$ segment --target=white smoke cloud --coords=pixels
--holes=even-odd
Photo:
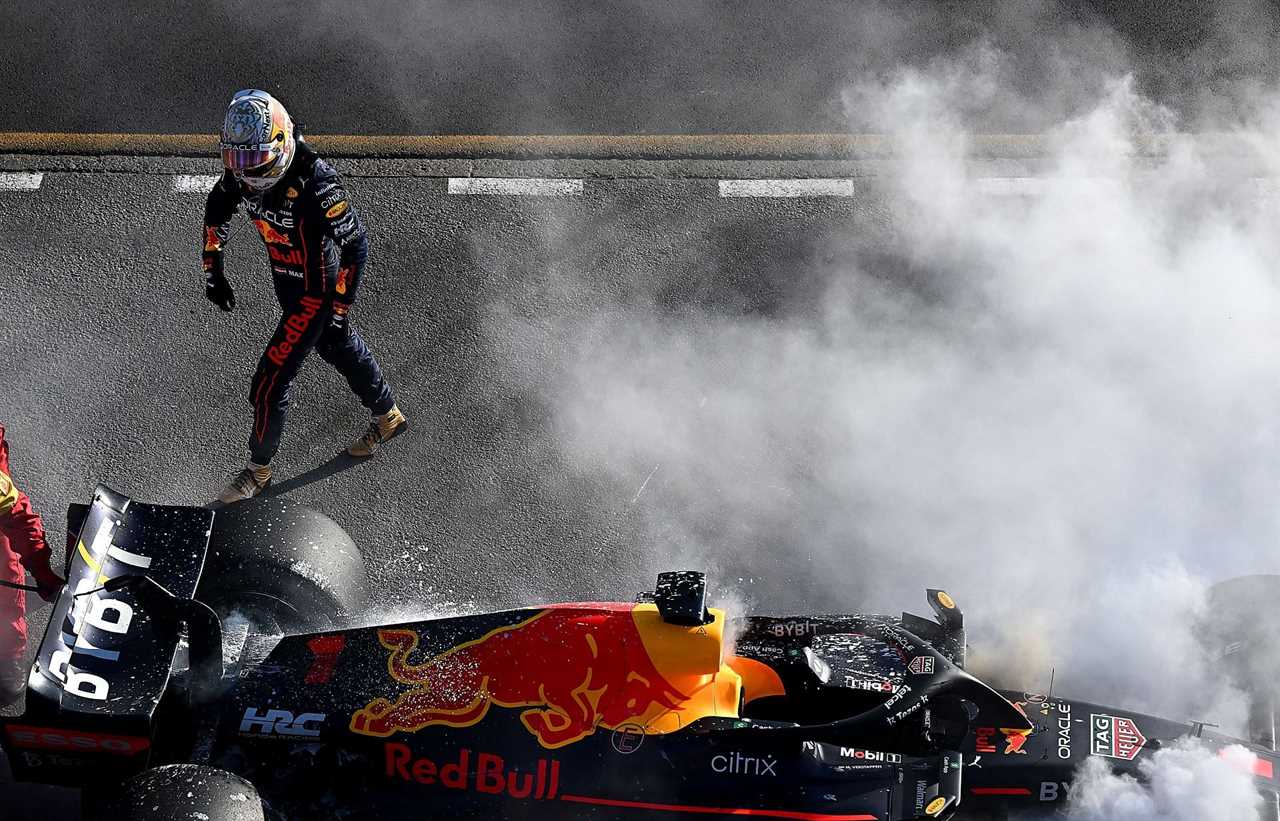
[[[1240,746],[1227,748],[1221,757],[1192,742],[1181,742],[1157,752],[1140,765],[1144,781],[1113,773],[1101,759],[1091,758],[1080,769],[1071,790],[1066,817],[1074,821],[1249,821],[1257,818],[1260,800],[1249,774],[1254,755]]]
[[[1206,586],[1227,577],[1276,570],[1277,519],[1280,320],[1275,212],[1257,196],[1256,170],[1225,160],[1175,131],[1184,120],[1140,94],[1132,78],[1088,62],[1087,36],[1076,30],[1053,75],[1067,86],[1014,92],[1021,56],[984,37],[946,59],[869,77],[845,94],[851,120],[895,137],[900,153],[875,179],[858,180],[860,200],[842,236],[821,238],[794,261],[794,292],[759,311],[677,305],[638,285],[630,301],[523,323],[513,310],[495,307],[490,330],[550,408],[561,453],[580,476],[616,488],[625,514],[638,519],[640,550],[653,570],[684,564],[706,567],[740,599],[778,610],[914,609],[925,585],[945,585],[969,611],[975,668],[1005,686],[1044,689],[1055,667],[1057,692],[1182,719],[1203,718],[1240,733],[1245,707],[1241,694],[1222,680],[1213,652],[1196,641],[1195,626],[1210,613]],[[1049,155],[1019,164],[975,161],[967,152],[985,107],[1053,113]],[[1234,125],[1261,130],[1275,106],[1257,99]],[[692,251],[665,261],[676,272],[712,264]],[[1147,156],[1148,134],[1163,135],[1169,150]],[[1265,138],[1254,142],[1272,164],[1280,155]]]

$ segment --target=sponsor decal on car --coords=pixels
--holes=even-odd
[[[261,712],[251,706],[245,710],[239,728],[240,733],[245,735],[296,738],[301,737],[312,738],[320,736],[320,728],[327,716],[322,713],[310,712],[295,714],[287,710],[271,709]]]
[[[637,751],[643,744],[645,737],[644,727],[634,724],[625,724],[612,731],[611,744],[616,753],[623,755],[629,755]]]
[[[976,742],[975,750],[979,753],[997,753],[997,742],[1004,741],[1004,748],[1000,751],[1002,755],[1025,755],[1024,745],[1031,731],[1026,729],[1012,728],[979,727],[974,730]]]
[[[921,697],[917,702],[906,708],[885,719],[886,725],[893,726],[924,708],[927,704],[929,700],[928,695]],[[905,687],[899,694],[906,691]]]
[[[1072,727],[1071,704],[1066,702],[1051,702],[1044,696],[1036,694],[1023,694],[1026,700],[1014,702],[1014,707],[1025,716],[1028,716],[1028,708],[1036,708],[1039,714],[1047,718],[1054,716],[1045,726],[1057,732],[1056,746],[1056,756],[1061,760],[1069,760],[1072,755]]]
[[[859,748],[841,747],[840,752],[841,757],[883,763],[898,764],[903,761],[903,757],[899,754],[883,752]]]
[[[913,653],[918,649],[907,633],[891,625],[884,625],[882,629],[884,636],[891,644],[895,645],[901,650],[906,653]]]
[[[1062,760],[1069,760],[1072,754],[1071,739],[1072,720],[1071,715],[1071,705],[1067,703],[1058,703],[1057,730],[1057,757]]]
[[[944,591],[938,591],[937,598],[938,602],[946,609],[955,609],[956,605],[952,597]]]
[[[903,685],[897,689],[894,695],[883,703],[883,707],[887,709],[892,707],[899,703],[909,695],[913,690],[909,685]]]
[[[24,766],[31,769],[46,767],[63,770],[85,766],[87,762],[83,754],[77,753],[65,754],[53,752],[23,750],[20,759]]]
[[[501,627],[419,663],[411,662],[420,641],[418,631],[406,628],[378,630],[379,643],[391,653],[386,666],[394,681],[408,686],[390,699],[377,697],[352,715],[349,727],[355,734],[384,737],[437,725],[466,728],[483,720],[492,706],[521,709],[520,721],[544,748],[553,749],[571,744],[602,729],[613,730],[628,724],[647,728],[654,719],[678,708],[687,698],[667,680],[645,648],[645,639],[630,607],[602,612],[552,607],[514,625]],[[556,664],[535,661],[546,657],[554,647]]]
[[[87,548],[83,540],[77,542],[76,550],[91,574],[77,580],[71,607],[67,610],[62,627],[62,647],[51,654],[47,673],[62,685],[65,692],[95,701],[107,701],[113,685],[107,676],[79,669],[71,663],[74,654],[94,659],[100,664],[113,665],[120,663],[122,650],[126,645],[135,614],[133,607],[120,592],[114,593],[101,588],[111,578],[150,570],[152,562],[150,557],[139,555],[112,544],[112,536],[117,524],[111,519],[103,519]]]
[[[327,684],[332,678],[338,660],[346,644],[346,636],[342,634],[316,636],[306,643],[313,655],[313,661],[304,678],[304,683],[308,685],[316,685]]]
[[[1069,788],[1069,782],[1064,782],[1045,781],[1040,783],[1038,798],[1042,802],[1054,802],[1067,795]]]
[[[929,656],[916,656],[910,662],[908,668],[911,673],[917,675],[931,675],[935,672],[934,658]]]
[[[776,766],[778,762],[773,756],[756,756],[744,755],[740,750],[724,754],[718,754],[712,757],[710,764],[712,771],[721,774],[757,776],[777,776]]]
[[[14,724],[5,726],[6,734],[12,747],[21,749],[99,753],[130,756],[147,749],[150,745],[149,738],[73,730],[65,728],[53,728]]]
[[[849,689],[864,691],[887,693],[894,693],[898,686],[893,682],[889,680],[871,679],[863,679],[857,678],[851,675],[844,676],[844,686]]]
[[[1091,730],[1091,754],[1099,756],[1124,760],[1133,760],[1141,751],[1147,740],[1131,718],[1099,714],[1091,714],[1090,724]]]
[[[416,756],[407,744],[387,742],[384,746],[386,776],[391,779],[426,785],[436,785],[448,789],[508,796],[519,799],[549,800],[557,797],[560,781],[560,762],[552,758],[538,758],[531,771],[512,766],[500,755],[463,749],[447,760]]]
[[[777,637],[801,637],[815,635],[820,631],[822,624],[811,620],[793,620],[782,622],[776,622],[768,626],[767,631]]]

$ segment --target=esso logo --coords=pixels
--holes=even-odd
[[[108,753],[120,755],[132,755],[149,747],[150,742],[147,738],[104,734],[56,728],[46,728],[23,725],[9,725],[6,729],[11,745],[18,748],[28,749]]]

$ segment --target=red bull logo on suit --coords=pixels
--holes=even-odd
[[[264,242],[268,245],[274,245],[293,246],[290,237],[286,234],[280,232],[265,219],[256,219],[252,221],[257,228]]]
[[[278,343],[269,347],[266,353],[268,358],[278,366],[283,367],[286,360],[293,350],[293,346],[298,343],[323,305],[323,301],[315,297],[308,296],[301,299],[297,311],[287,316],[283,323],[284,339]]]

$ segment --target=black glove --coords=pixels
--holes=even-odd
[[[223,258],[221,252],[205,252],[202,257],[204,271],[206,275],[205,293],[207,298],[224,311],[229,312],[235,308],[235,300],[233,291],[223,272]]]
[[[332,305],[332,314],[330,322],[330,327],[336,331],[345,333],[347,328],[347,317],[351,307],[349,304],[341,302],[335,300]]]
[[[41,599],[47,602],[55,601],[66,582],[51,569],[43,569],[38,573],[34,574],[37,584],[37,592]]]

